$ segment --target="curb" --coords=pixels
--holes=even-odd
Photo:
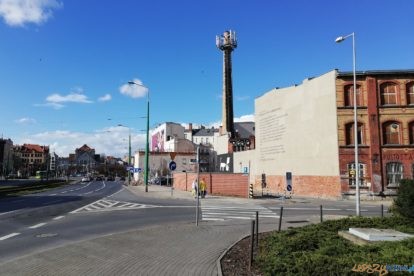
[[[244,239],[250,236],[251,235],[246,235],[248,236],[243,236],[227,248],[220,256],[216,262],[218,274],[218,276],[223,276],[221,266],[221,262],[222,258],[226,255],[229,250],[231,249],[238,243]]]

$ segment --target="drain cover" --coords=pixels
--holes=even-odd
[[[43,238],[54,237],[58,235],[57,233],[43,233],[45,234],[40,234],[36,235],[36,237],[41,238]]]

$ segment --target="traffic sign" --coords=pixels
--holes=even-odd
[[[172,161],[169,163],[169,168],[172,172],[173,171],[176,169],[176,162]]]
[[[286,190],[290,192],[292,191],[292,173],[290,172],[286,172]]]
[[[133,172],[133,170],[134,168],[130,166],[128,166],[127,165],[126,170],[129,171]]]
[[[177,153],[175,152],[170,152],[170,156],[173,161]]]
[[[143,170],[141,168],[134,168],[134,173],[139,173]]]

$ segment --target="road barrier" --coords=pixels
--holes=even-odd
[[[249,185],[249,198],[253,198],[253,185],[251,182]]]

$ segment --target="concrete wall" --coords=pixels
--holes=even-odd
[[[301,186],[308,186],[313,194],[325,194],[324,188],[327,184],[334,185],[328,189],[332,192],[325,196],[340,196],[337,121],[336,96],[336,71],[332,71],[319,77],[305,80],[300,85],[279,89],[274,89],[257,98],[255,103],[256,141],[255,171],[251,172],[255,175],[255,189],[259,186],[262,172],[271,177],[267,178],[269,186],[276,188],[281,183],[279,179],[284,179],[287,171],[293,174],[293,185],[296,193],[305,195],[305,189],[295,189],[295,180],[300,179]],[[319,186],[323,190],[314,190]]]

